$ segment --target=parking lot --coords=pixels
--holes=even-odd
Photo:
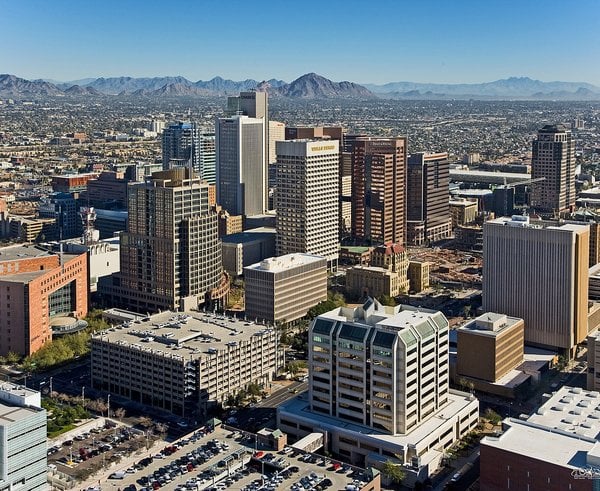
[[[320,456],[297,453],[290,448],[280,452],[256,449],[254,437],[218,428],[211,432],[196,431],[173,443],[166,443],[162,450],[141,459],[129,468],[116,468],[107,481],[101,484],[102,490],[127,491],[147,491],[161,489],[167,491],[223,491],[227,490],[246,491],[272,491],[290,489],[294,491],[311,490],[349,490],[360,489],[367,479],[361,472]]]
[[[48,447],[48,464],[51,469],[56,469],[78,480],[85,480],[89,475],[93,474],[105,466],[119,461],[124,457],[132,453],[143,449],[153,441],[142,431],[111,422],[105,425],[91,428],[76,434],[69,439]]]

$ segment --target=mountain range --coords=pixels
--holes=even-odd
[[[268,91],[271,96],[300,99],[318,99],[331,98],[364,99],[381,98],[407,100],[439,100],[462,99],[497,100],[600,100],[600,87],[582,82],[544,82],[524,77],[512,77],[492,82],[476,84],[439,84],[404,82],[394,82],[382,85],[368,84],[360,85],[349,81],[335,82],[314,73],[308,73],[289,83],[275,79],[260,82],[253,80],[234,81],[216,77],[210,80],[193,82],[181,76],[169,77],[137,78],[132,77],[90,78],[67,82],[43,80],[27,80],[8,74],[0,75],[0,97],[21,99],[28,98],[91,96],[172,97],[224,96],[237,94],[241,91],[255,89]]]

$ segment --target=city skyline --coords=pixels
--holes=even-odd
[[[469,0],[459,5],[433,0],[418,3],[381,1],[367,10],[358,1],[303,4],[302,10],[264,2],[259,7],[235,1],[226,5],[191,3],[184,9],[167,9],[159,2],[130,2],[125,16],[117,2],[105,2],[100,10],[93,4],[76,4],[63,0],[49,4],[37,1],[4,4],[0,26],[7,39],[19,40],[0,55],[1,71],[29,79],[39,78],[68,81],[89,77],[181,75],[191,80],[207,80],[217,75],[233,80],[278,78],[289,82],[303,73],[315,72],[333,80],[349,80],[360,84],[405,81],[439,83],[479,83],[515,76],[525,76],[545,81],[577,81],[600,85],[600,68],[590,63],[600,46],[600,33],[595,29],[600,7],[597,3],[586,3],[585,13],[557,1],[520,4],[494,1],[481,4]],[[248,28],[263,24],[265,35],[257,34]],[[540,47],[534,54],[523,46]]]

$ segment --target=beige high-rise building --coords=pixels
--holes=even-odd
[[[547,125],[538,131],[537,139],[533,141],[532,150],[532,179],[546,178],[542,181],[536,183],[532,190],[531,207],[537,212],[555,214],[567,211],[572,211],[575,205],[576,196],[575,183],[576,164],[575,157],[575,143],[572,138],[571,130],[563,125]]]
[[[245,290],[245,314],[250,319],[256,318],[272,322],[283,321],[292,322],[305,316],[310,308],[327,299],[327,261],[323,257],[306,254],[291,254],[283,256],[270,258],[244,268]]]
[[[337,269],[337,261],[339,253],[339,176],[338,172],[339,160],[339,141],[290,140],[277,142],[277,188],[275,196],[277,243],[276,248],[278,256],[294,253],[307,253],[325,257],[331,270]]]
[[[156,172],[143,183],[137,183],[129,186],[128,215],[127,231],[120,234],[120,273],[99,280],[98,289],[105,304],[144,313],[170,309],[177,310],[196,308],[208,298],[213,289],[226,287],[222,273],[221,243],[218,237],[218,219],[216,211],[209,205],[209,185],[196,176],[191,174],[187,167],[176,167],[167,171]]]
[[[488,221],[484,225],[483,296],[483,308],[485,312],[501,312],[507,315],[525,319],[525,343],[544,347],[557,348],[569,354],[575,345],[582,342],[588,334],[588,283],[589,227],[583,225],[565,224],[558,226],[551,222],[531,222],[527,216],[512,216]]]
[[[269,121],[269,143],[268,164],[275,164],[277,159],[276,156],[276,142],[285,140],[285,123],[280,122],[276,121]]]

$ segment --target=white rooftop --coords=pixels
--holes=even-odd
[[[506,429],[500,437],[485,437],[481,444],[498,448],[543,461],[573,469],[600,463],[598,457],[600,453],[598,437],[600,436],[600,393],[596,391],[589,391],[576,387],[563,386],[558,390],[532,415],[525,421],[510,419],[504,421]]]
[[[308,254],[300,253],[294,253],[281,256],[268,258],[258,263],[253,264],[244,268],[244,269],[248,269],[266,271],[273,273],[276,273],[302,266],[324,261],[326,261],[325,257]]]

